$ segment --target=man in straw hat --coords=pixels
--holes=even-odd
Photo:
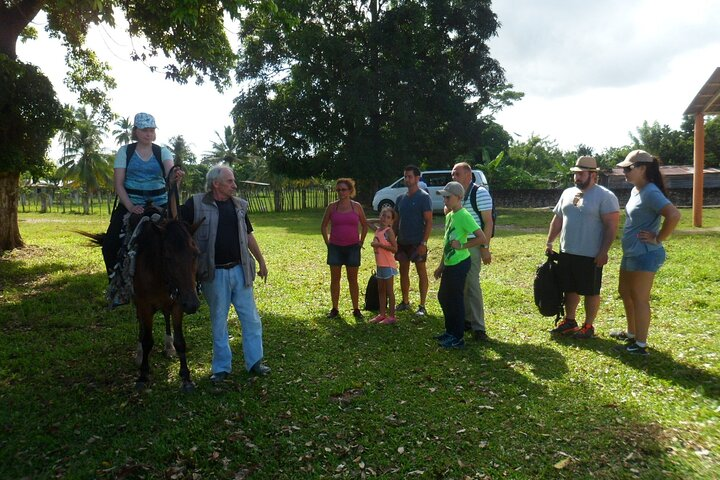
[[[617,198],[610,190],[597,184],[598,169],[595,158],[588,156],[582,156],[577,159],[575,167],[571,168],[575,185],[564,191],[555,207],[547,238],[546,253],[551,253],[553,249],[553,241],[560,235],[559,271],[561,287],[565,293],[565,318],[551,333],[556,334],[571,335],[575,338],[592,338],[594,334],[593,324],[599,308],[603,266],[608,262],[608,251],[616,235],[619,221],[619,204]],[[581,295],[584,296],[585,320],[583,326],[579,327],[576,321],[576,311],[579,304]]]

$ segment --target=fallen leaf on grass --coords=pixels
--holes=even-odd
[[[571,459],[567,457],[557,462],[554,466],[554,468],[559,469],[563,469],[569,465],[571,461]]]

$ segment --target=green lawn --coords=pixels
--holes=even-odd
[[[317,478],[717,478],[720,470],[720,259],[720,208],[705,211],[703,229],[691,229],[691,212],[686,209],[679,231],[667,243],[668,261],[657,277],[653,297],[654,316],[650,334],[651,356],[643,358],[617,356],[608,332],[624,326],[623,310],[616,289],[620,250],[616,241],[604,279],[604,294],[594,340],[551,340],[552,319],[540,317],[533,304],[531,288],[535,267],[542,262],[549,210],[501,210],[492,264],[482,269],[488,330],[493,342],[483,346],[470,340],[465,351],[442,351],[429,337],[442,330],[443,320],[436,298],[438,282],[431,281],[427,319],[403,315],[394,327],[354,321],[345,284],[341,296],[342,319],[329,320],[329,272],[319,228],[322,210],[251,216],[270,269],[268,284],[256,284],[257,301],[264,322],[266,360],[273,373],[259,380],[243,373],[238,319],[230,321],[236,369],[228,383],[216,388],[208,381],[211,347],[207,306],[185,319],[189,364],[197,386],[195,394],[181,394],[177,363],[154,351],[151,360],[152,387],[141,395],[134,392],[136,323],[130,306],[107,312],[103,300],[104,279],[101,254],[72,230],[102,231],[108,216],[20,214],[21,232],[29,247],[0,256],[0,478],[166,478],[170,479]],[[435,217],[436,228],[430,243],[430,269],[439,257],[442,217]],[[364,249],[361,275],[363,285],[373,265],[372,249]],[[156,347],[162,336],[162,322],[156,322]],[[417,302],[414,277],[410,300]]]

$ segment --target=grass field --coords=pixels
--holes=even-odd
[[[71,230],[102,231],[108,216],[20,214],[20,226],[27,248],[0,256],[0,478],[165,478],[169,479],[250,478],[596,478],[693,479],[718,478],[720,469],[720,259],[720,208],[705,211],[703,230],[690,228],[691,211],[685,209],[679,231],[666,244],[669,259],[658,275],[652,298],[654,316],[649,339],[651,356],[644,358],[618,356],[608,332],[624,326],[623,309],[616,290],[620,251],[617,241],[605,271],[603,297],[594,340],[553,340],[548,333],[553,321],[539,316],[533,303],[531,288],[535,267],[542,262],[549,212],[545,210],[501,210],[493,246],[493,263],[482,271],[490,344],[469,342],[464,351],[441,351],[430,338],[444,325],[436,297],[438,282],[431,281],[427,319],[403,315],[394,327],[354,321],[345,284],[341,296],[341,319],[329,320],[329,272],[319,228],[322,211],[253,215],[252,220],[271,272],[267,284],[256,284],[256,296],[264,324],[266,362],[274,371],[260,380],[244,373],[238,319],[230,319],[235,369],[229,381],[217,388],[208,381],[211,349],[207,306],[185,320],[189,365],[197,387],[193,394],[181,394],[177,363],[154,350],[151,360],[152,387],[140,395],[134,392],[136,323],[130,306],[107,312],[103,301],[104,277],[100,252]],[[439,258],[442,217],[435,217],[436,228],[429,244],[432,269]],[[372,249],[364,249],[361,276],[363,285],[373,266]],[[163,332],[160,320],[155,329],[156,349]],[[417,303],[414,276],[411,302]]]

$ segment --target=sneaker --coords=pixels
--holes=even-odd
[[[439,334],[433,336],[433,339],[437,340],[440,342],[444,341],[445,340],[452,335],[446,332],[443,332]]]
[[[575,320],[573,319],[569,319],[565,318],[563,321],[552,330],[549,332],[552,334],[560,334],[565,335],[577,332],[579,328]]]
[[[358,309],[354,309],[353,312],[353,317],[356,319],[360,320],[364,318],[362,312]]]
[[[339,312],[338,309],[334,308],[332,308],[328,314],[325,316],[328,318],[335,318],[339,316]]]
[[[465,323],[464,321],[464,329],[467,333],[468,332],[472,330],[472,326],[471,323],[466,321]]]
[[[627,342],[634,343],[635,339],[634,334],[633,337],[629,336],[628,332],[620,330],[621,331],[614,331],[609,334],[610,337],[613,338],[617,340],[621,340],[627,343]]]
[[[594,328],[592,325],[584,324],[582,328],[573,334],[573,338],[578,339],[591,339],[594,335]]]
[[[473,339],[476,341],[488,342],[490,339],[484,330],[475,330],[477,331],[473,331]]]
[[[217,384],[221,383],[225,381],[229,375],[229,372],[221,371],[223,372],[219,372],[213,373],[210,377],[210,381],[215,384]]]
[[[635,355],[646,356],[650,355],[649,354],[646,347],[641,347],[634,342],[633,343],[629,345],[624,348],[624,352]]]
[[[402,302],[396,306],[396,311],[406,311],[410,309],[410,304],[408,303]]]
[[[449,334],[447,338],[439,343],[442,348],[451,349],[462,349],[465,347],[465,343],[464,339],[459,339]]]
[[[370,320],[369,319],[369,323],[379,323],[383,321],[386,317],[384,315],[380,314],[377,315]]]
[[[415,314],[417,316],[426,316],[427,314],[425,307],[422,305],[420,305],[417,310]]]
[[[388,316],[378,323],[385,325],[393,324],[397,322],[396,318],[393,316]]]
[[[263,360],[260,360],[257,362],[251,367],[250,372],[251,373],[258,376],[264,376],[268,375],[271,371],[271,368],[266,365],[261,361]]]

